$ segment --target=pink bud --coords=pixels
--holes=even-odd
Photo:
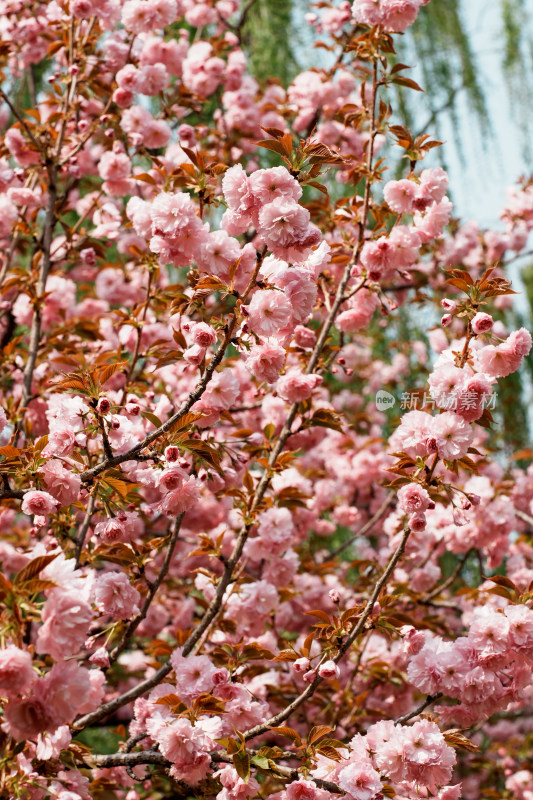
[[[303,680],[308,683],[312,683],[314,680],[316,676],[316,674],[315,670],[310,670],[303,675]]]
[[[310,666],[310,662],[308,658],[302,657],[293,662],[292,666],[293,670],[297,673],[303,673],[308,670]]]
[[[179,456],[179,448],[176,446],[168,446],[164,452],[164,456],[167,462],[174,462],[178,460]]]
[[[105,647],[103,646],[99,648],[90,656],[89,661],[97,666],[101,668],[106,668],[110,666],[110,663],[108,653]]]
[[[340,592],[336,589],[331,589],[329,592],[329,597],[332,602],[336,604],[340,602],[341,597]]]
[[[339,668],[335,662],[331,660],[326,661],[326,662],[319,666],[318,671],[319,676],[324,679],[329,680],[337,679],[340,674]]]
[[[445,298],[445,299],[441,300],[441,305],[444,310],[451,314],[452,314],[456,311],[457,307],[457,303],[456,301]]]
[[[109,410],[111,406],[110,401],[105,397],[101,397],[98,401],[97,406],[97,410],[99,414],[106,414]]]
[[[463,526],[467,524],[469,520],[462,510],[458,508],[453,508],[453,519],[456,526]]]
[[[446,314],[442,316],[441,320],[441,324],[444,328],[445,327],[449,326],[453,320],[453,316],[450,314]]]
[[[418,532],[425,530],[426,526],[426,520],[424,512],[414,512],[409,519],[409,527],[411,531]]]

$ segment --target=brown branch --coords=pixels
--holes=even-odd
[[[88,754],[83,757],[84,763],[91,768],[105,768],[119,766],[159,765],[171,768],[172,763],[156,750],[146,750],[134,752],[123,752],[106,755],[96,755]],[[269,771],[283,779],[293,781],[301,779],[302,775],[298,769],[271,763]],[[338,784],[308,775],[307,779],[312,781],[320,788],[335,794],[345,795],[345,793]],[[233,764],[232,756],[216,751],[209,753],[213,769],[220,764]],[[248,756],[253,757],[255,751],[248,751]],[[287,753],[287,757],[294,757],[293,753]]]
[[[410,720],[414,718],[423,712],[427,708],[437,700],[441,698],[444,695],[440,692],[436,693],[437,694],[427,696],[423,703],[411,712],[400,717],[395,721],[395,725],[404,724]]]
[[[80,559],[84,544],[86,535],[91,523],[92,516],[94,512],[96,499],[94,494],[90,495],[85,516],[83,521],[80,527],[76,538],[75,553],[75,558],[76,568],[80,567]]]
[[[131,637],[141,622],[145,619],[151,604],[161,584],[168,572],[174,551],[178,540],[182,522],[185,514],[183,512],[177,516],[170,537],[167,551],[164,562],[158,574],[156,579],[151,585],[147,596],[140,611],[130,622],[127,627],[119,644],[114,647],[109,655],[110,663],[113,663],[123,651]]]
[[[390,559],[386,568],[376,585],[357,623],[341,645],[337,654],[332,660],[338,663],[364,629],[368,619],[380,594],[397,564],[403,554],[407,540],[411,531],[406,527],[399,545]],[[266,721],[244,732],[245,739],[248,740],[266,732],[273,727],[277,726],[289,718],[291,714],[313,695],[316,689],[324,681],[317,672],[316,677],[296,699],[283,710]]]
[[[28,358],[24,371],[23,385],[21,403],[22,407],[26,406],[31,395],[31,387],[39,346],[42,324],[42,307],[46,284],[51,265],[51,247],[53,231],[55,224],[55,203],[57,198],[56,177],[55,167],[51,166],[49,172],[48,202],[43,230],[42,245],[42,262],[36,289],[36,300],[33,311],[33,317],[30,335]]]
[[[395,496],[393,493],[389,493],[385,501],[375,514],[365,523],[361,529],[346,541],[333,551],[327,555],[327,560],[335,557],[352,544],[359,538],[365,535],[382,516],[390,505],[394,502]]]
[[[93,467],[81,473],[80,478],[85,482],[90,482],[98,475],[107,469],[132,459],[149,445],[171,429],[192,407],[201,397],[206,389],[217,367],[221,362],[232,339],[237,325],[238,316],[235,310],[226,326],[224,337],[207,366],[201,379],[195,388],[181,405],[180,409],[158,428],[147,435],[144,439],[122,454],[106,459]],[[254,286],[264,257],[266,253],[266,247],[262,253],[257,255],[257,264],[249,283],[241,299],[245,302]]]
[[[423,598],[422,602],[425,603],[432,600],[452,585],[459,575],[468,558],[473,551],[473,548],[470,548],[459,561],[451,575],[441,584],[437,586]]]
[[[0,95],[4,101],[6,103],[17,120],[26,132],[32,143],[37,149],[38,151],[42,153],[42,147],[37,140],[26,122],[11,101],[9,97],[1,87],[0,89]]]
[[[532,526],[533,526],[533,517],[517,509],[514,509],[514,512],[517,517],[521,519],[525,522]]]

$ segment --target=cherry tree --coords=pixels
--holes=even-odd
[[[219,800],[296,800],[508,797],[529,800],[533,779],[530,751],[533,653],[533,475],[530,452],[509,453],[502,438],[498,391],[531,351],[531,335],[513,323],[513,293],[505,267],[526,248],[533,221],[533,183],[525,179],[509,192],[499,233],[454,218],[444,169],[420,163],[441,144],[396,124],[390,86],[421,90],[395,56],[395,42],[424,10],[425,0],[369,0],[319,4],[307,15],[325,66],[300,73],[286,89],[274,78],[260,85],[249,72],[241,33],[254,0],[53,0],[47,3],[2,2],[0,201],[1,350],[0,395],[0,588],[1,795],[16,798],[71,800],[214,796]],[[386,173],[398,153],[403,167],[396,180]],[[28,103],[12,87],[29,85]]]

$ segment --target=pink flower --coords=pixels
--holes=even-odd
[[[120,541],[124,542],[129,540],[124,523],[117,518],[113,518],[97,523],[94,530],[95,535],[101,538],[104,542],[109,543]]]
[[[68,428],[59,428],[48,433],[48,442],[42,452],[42,456],[62,456],[71,455],[74,449],[76,442],[74,432]]]
[[[228,205],[229,209],[240,214],[249,216],[256,207],[256,200],[252,193],[250,181],[244,169],[240,164],[236,164],[226,171],[222,180],[222,187],[225,199]]]
[[[159,478],[159,485],[163,491],[168,492],[181,488],[185,479],[188,477],[186,472],[175,464],[174,466],[167,468],[160,473]]]
[[[263,169],[253,172],[249,179],[250,190],[254,197],[256,204],[261,207],[266,205],[278,198],[283,198],[297,202],[302,194],[302,188],[296,179],[290,174],[286,168],[282,166],[278,166],[270,169]]]
[[[374,26],[381,24],[383,16],[380,0],[355,0],[352,7],[352,13],[355,20],[362,25]]]
[[[510,645],[510,622],[508,617],[487,606],[483,606],[474,610],[468,635],[468,639],[475,647],[481,657],[485,659],[508,652]]]
[[[251,775],[246,782],[239,776],[236,770],[233,766],[229,764],[213,774],[213,778],[218,778],[223,787],[222,791],[216,795],[216,800],[245,800],[257,794],[260,787],[256,779]]]
[[[39,734],[37,741],[36,754],[38,759],[45,761],[59,758],[61,751],[67,749],[72,739],[68,725],[60,726],[53,734]],[[77,800],[77,798],[72,798],[72,800]],[[64,798],[60,796],[61,800]]]
[[[150,211],[153,225],[153,234],[158,234],[175,236],[179,234],[180,230],[186,228],[196,217],[196,207],[188,194],[184,193],[171,194],[164,192],[160,192],[152,203]]]
[[[164,90],[168,86],[169,79],[166,67],[162,63],[158,63],[151,65],[145,65],[138,71],[138,75],[136,81],[136,91],[142,94],[150,96],[155,96]]]
[[[530,333],[525,328],[521,328],[517,331],[513,331],[507,339],[507,343],[514,354],[521,358],[525,356],[529,355],[532,345],[532,338]]]
[[[198,500],[200,495],[201,485],[200,481],[191,476],[188,480],[183,482],[179,489],[170,492],[164,496],[158,506],[158,510],[165,515],[172,516],[185,512],[195,505]]]
[[[178,15],[178,11],[176,0],[127,0],[124,4],[122,10],[122,22],[127,30],[136,34],[143,33],[151,33],[155,30],[164,28],[176,20]]]
[[[38,735],[46,731],[51,731],[55,729],[54,719],[50,708],[44,700],[33,695],[26,698],[9,701],[4,708],[4,717],[7,731],[18,741],[35,740]]]
[[[301,779],[287,784],[284,792],[286,800],[319,800],[322,793],[314,782],[310,780]]]
[[[65,588],[55,588],[50,591],[42,612],[42,620],[44,624],[40,627],[37,634],[36,647],[37,652],[50,654],[54,659],[59,660],[79,652],[86,638],[88,629],[93,615],[92,609],[79,593]]]
[[[422,512],[430,508],[434,508],[435,504],[431,499],[426,490],[421,486],[415,483],[410,483],[400,488],[398,492],[398,502],[401,509],[407,513]]]
[[[384,188],[384,198],[390,208],[397,213],[412,213],[414,206],[414,202],[418,193],[418,185],[412,180],[403,179],[398,181],[389,181]]]
[[[35,685],[35,694],[45,701],[57,726],[73,721],[80,708],[88,701],[91,691],[90,674],[88,670],[78,665],[75,660],[56,662],[48,674]]]
[[[416,532],[421,532],[426,529],[427,525],[425,514],[423,512],[417,511],[412,514],[409,519],[408,524],[411,531]]]
[[[492,345],[488,345],[474,352],[474,362],[477,369],[482,372],[490,378],[504,377],[516,371],[520,366],[522,357],[515,352],[509,340],[510,336],[504,343],[496,346]]]
[[[106,181],[114,181],[126,178],[131,175],[131,163],[128,157],[125,153],[116,153],[111,151],[104,152],[99,161],[98,168],[99,174],[102,179]]]
[[[285,361],[286,355],[285,349],[279,345],[267,343],[262,345],[254,345],[250,351],[246,359],[246,366],[258,381],[270,383],[274,383],[277,379]]]
[[[278,380],[277,387],[277,394],[288,402],[293,403],[301,402],[308,399],[312,394],[315,388],[322,384],[322,377],[314,374],[307,375],[297,369],[293,369]]]
[[[110,662],[109,655],[107,649],[103,646],[101,646],[90,656],[89,661],[93,664],[100,668],[104,669],[110,666]]]
[[[21,506],[21,510],[24,514],[31,515],[46,516],[54,513],[57,508],[60,504],[53,496],[46,492],[42,491],[33,490],[25,493]]]
[[[250,540],[249,545],[252,552],[260,558],[264,557],[265,552],[271,555],[280,555],[290,547],[294,531],[294,527],[291,512],[286,508],[270,508],[261,512],[258,517],[258,535],[257,539]]]
[[[227,232],[223,230],[210,232],[206,235],[201,245],[200,251],[196,256],[197,264],[200,269],[212,274],[225,277],[229,279],[229,268],[241,257],[241,250],[237,240],[229,236]]]
[[[215,684],[214,679],[217,669],[207,656],[197,656],[193,655],[183,656],[181,649],[175,649],[172,654],[170,660],[176,675],[176,688],[178,696],[186,703],[190,703],[201,694],[210,693]]]
[[[284,290],[286,296],[291,304],[293,321],[297,323],[306,323],[312,312],[317,296],[317,287],[313,276],[303,269],[293,268],[283,271],[275,277],[275,285]]]
[[[303,673],[309,670],[311,664],[310,663],[309,659],[305,657],[301,657],[293,662],[292,667],[296,673]]]
[[[108,572],[98,576],[95,591],[95,602],[97,607],[102,613],[111,615],[113,619],[129,619],[139,612],[140,594],[130,583],[126,575],[122,572]]]
[[[474,436],[474,432],[470,424],[461,416],[452,412],[447,411],[433,418],[431,433],[436,440],[437,450],[440,457],[447,460],[453,460],[458,459],[467,454],[468,448],[472,446]]]
[[[492,385],[484,374],[478,373],[473,376],[463,383],[457,399],[457,403],[456,412],[469,422],[475,421],[481,417],[483,413],[485,404],[492,392]]]
[[[213,328],[205,323],[195,323],[190,332],[191,337],[194,343],[204,348],[206,348],[214,344],[217,340],[217,334]]]
[[[441,167],[424,169],[420,175],[420,190],[422,197],[437,203],[443,200],[448,188],[448,177],[446,172]]]
[[[45,483],[50,493],[62,506],[66,506],[75,502],[79,496],[81,485],[81,480],[79,476],[68,469],[64,467],[63,463],[58,459],[51,459],[43,466],[42,471]]]
[[[36,675],[33,669],[31,656],[29,652],[21,649],[13,645],[10,645],[4,649],[0,650],[0,693],[11,694],[16,694],[22,691],[35,679]]]
[[[5,237],[10,235],[14,225],[17,220],[19,213],[13,202],[5,195],[1,193],[0,198],[0,237]]]
[[[254,294],[250,303],[246,308],[248,313],[248,324],[251,330],[261,336],[268,337],[274,335],[284,328],[292,318],[292,308],[288,300],[282,292],[274,290],[265,290],[263,291],[258,291]]]
[[[382,23],[385,29],[391,32],[396,33],[404,32],[406,28],[413,24],[417,16],[420,3],[420,0],[381,0],[383,19]]]
[[[492,329],[494,323],[493,319],[490,315],[486,313],[478,312],[471,321],[471,326],[472,330],[476,335],[488,332]]]
[[[267,246],[276,257],[289,261],[299,263],[309,256],[313,247],[319,244],[321,240],[321,234],[310,222],[310,213],[293,200],[282,197],[278,197],[263,207],[259,214],[259,224],[258,231]]]
[[[197,727],[193,727],[188,719],[181,717],[170,724],[162,727],[158,732],[156,737],[163,755],[174,763],[170,772],[176,779],[185,781],[190,785],[195,785],[205,778],[209,772],[211,761],[209,754],[203,750],[207,748],[206,736]]]
[[[219,372],[215,373],[207,388],[202,398],[202,405],[206,408],[213,410],[227,410],[234,404],[238,397],[240,392],[240,383],[235,373],[230,367]]]
[[[339,786],[347,793],[348,797],[358,800],[370,800],[380,792],[382,787],[382,783],[379,774],[373,767],[369,759],[350,763],[339,771],[338,780]]]
[[[379,301],[375,293],[366,289],[361,289],[353,298],[350,302],[351,307],[339,314],[336,320],[336,325],[339,330],[343,332],[350,333],[356,332],[365,327],[370,323],[374,312],[379,306]]]
[[[435,439],[432,432],[434,421],[434,417],[424,411],[413,410],[404,415],[401,419],[400,425],[393,435],[394,439],[393,447],[397,450],[405,450],[414,454],[412,455],[426,455],[436,449],[436,444],[433,446]]]

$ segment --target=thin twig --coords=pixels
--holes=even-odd
[[[141,622],[145,619],[151,604],[162,582],[167,575],[179,536],[182,522],[185,514],[183,512],[177,516],[171,533],[167,550],[164,562],[159,571],[157,577],[150,587],[149,592],[138,614],[132,619],[127,627],[119,644],[115,646],[109,655],[110,663],[113,663],[123,651],[131,637]]]
[[[395,496],[393,493],[389,493],[385,501],[375,514],[365,523],[361,529],[346,541],[333,551],[327,555],[327,560],[334,558],[342,552],[346,548],[352,544],[359,538],[365,535],[382,516],[390,505],[394,502]]]
[[[21,401],[22,407],[26,406],[31,395],[31,388],[40,340],[42,323],[42,307],[46,284],[51,264],[51,247],[53,231],[55,224],[55,203],[57,198],[56,177],[55,167],[50,167],[49,172],[48,202],[43,230],[42,247],[42,262],[36,289],[36,302],[34,306],[28,355],[28,359],[25,366]]]
[[[424,702],[413,711],[400,717],[395,721],[395,725],[404,724],[410,720],[414,718],[420,714],[433,703],[444,695],[440,692],[433,695],[428,695]]]
[[[364,629],[367,621],[371,614],[375,604],[394,569],[403,554],[407,540],[410,534],[410,529],[406,528],[399,545],[393,554],[385,570],[376,585],[357,623],[341,645],[336,656],[331,660],[338,663]],[[315,690],[323,680],[317,672],[316,677],[296,699],[283,710],[266,721],[244,732],[244,738],[248,740],[264,733],[288,719],[292,713],[314,694]]]
[[[92,516],[95,508],[96,498],[94,494],[90,494],[88,503],[84,519],[80,527],[76,538],[75,557],[76,568],[80,567],[80,559],[84,544],[86,535],[91,523]]]

